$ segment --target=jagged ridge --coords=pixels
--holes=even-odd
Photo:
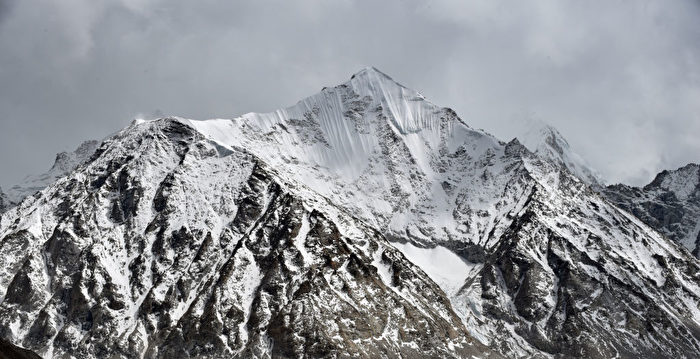
[[[690,164],[673,171],[664,171],[658,174],[652,182],[641,188],[620,184],[608,186],[604,193],[612,202],[631,213],[672,240],[677,241],[690,250],[696,257],[700,256],[700,165]]]

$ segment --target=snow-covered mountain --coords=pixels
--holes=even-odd
[[[604,181],[598,172],[591,168],[585,160],[577,153],[573,150],[567,141],[555,127],[539,122],[534,123],[518,138],[527,148],[540,157],[551,162],[567,168],[573,174],[578,178],[591,185],[598,187],[603,185]]]
[[[43,189],[47,186],[53,183],[58,179],[68,174],[72,171],[81,163],[85,162],[95,151],[99,145],[99,141],[90,140],[83,142],[74,152],[62,152],[57,154],[53,165],[47,172],[37,175],[32,175],[28,176],[19,184],[15,185],[9,189],[5,195],[9,203],[5,206],[15,205],[28,196],[30,196]]]
[[[536,357],[693,357],[700,349],[700,265],[688,252],[605,199],[560,161],[529,150],[517,140],[505,143],[464,123],[452,110],[435,105],[374,68],[366,68],[340,86],[330,87],[292,106],[265,114],[250,113],[234,119],[199,121],[172,118],[136,123],[104,141],[92,156],[56,182],[3,214],[0,224],[0,289],[0,336],[49,357],[63,355],[169,357],[179,352],[190,356],[303,357],[355,355],[363,357],[462,357],[475,356]]]
[[[377,231],[337,209],[325,199],[298,183],[288,183],[252,153],[214,143],[180,121],[167,119],[132,126],[104,142],[90,162],[3,214],[0,229],[3,264],[0,274],[0,335],[47,357],[168,357],[267,357],[325,357],[337,352],[366,357],[426,355],[442,357],[494,356],[490,350],[471,337],[439,287],[395,249]]]
[[[666,170],[658,174],[652,182],[641,188],[620,184],[608,186],[604,192],[610,201],[638,217],[647,224],[669,238],[680,243],[691,251],[696,257],[700,256],[700,164],[689,164],[676,170],[670,171]]]

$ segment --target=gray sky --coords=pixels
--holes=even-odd
[[[292,104],[328,85],[340,84],[364,66],[374,65],[404,85],[420,91],[434,103],[454,108],[467,123],[509,141],[531,120],[545,121],[557,127],[574,148],[611,182],[647,183],[657,171],[700,161],[700,0],[503,1],[495,0],[467,1],[281,1],[43,0],[0,0],[0,185],[6,187],[30,173],[39,173],[49,168],[56,152],[75,148],[82,140],[102,138],[128,124],[138,113],[150,118],[155,113],[201,119],[217,117],[229,118],[247,112],[266,111]]]

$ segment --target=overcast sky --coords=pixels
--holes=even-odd
[[[127,125],[134,117],[161,114],[200,119],[234,117],[243,113],[267,111],[292,104],[326,86],[342,83],[362,67],[373,65],[403,84],[420,91],[435,104],[454,108],[466,122],[508,141],[533,120],[548,122],[558,128],[572,146],[610,182],[647,183],[657,171],[700,161],[700,0],[504,1],[328,1],[199,1],[0,0],[0,185],[7,187],[29,174],[48,170],[56,152],[73,149],[85,139],[100,139]]]

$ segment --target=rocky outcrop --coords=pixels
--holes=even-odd
[[[700,257],[700,166],[696,164],[690,164],[673,171],[664,171],[658,174],[652,182],[642,188],[620,184],[608,186],[603,192],[608,199],[621,208],[633,214],[647,224],[669,238],[683,245],[697,257]]]
[[[2,188],[0,188],[0,214],[1,214],[10,207],[11,204],[5,193],[2,190]]]
[[[504,352],[521,352],[524,356],[548,354],[557,358],[664,357],[693,358],[700,349],[699,341],[700,325],[693,318],[696,306],[700,301],[698,282],[699,265],[684,251],[671,245],[662,237],[647,230],[644,225],[598,198],[569,207],[555,207],[539,190],[534,193],[528,206],[501,238],[500,245],[486,261],[482,270],[473,280],[479,282],[461,294],[466,297],[481,296],[481,309],[469,314],[493,330],[482,334],[499,338]],[[624,242],[625,233],[645,245],[641,249]],[[609,221],[607,225],[599,226],[598,216]],[[521,346],[511,338],[522,338]]]
[[[0,359],[39,359],[42,358],[35,353],[30,351],[19,347],[14,345],[8,341],[0,338]]]

